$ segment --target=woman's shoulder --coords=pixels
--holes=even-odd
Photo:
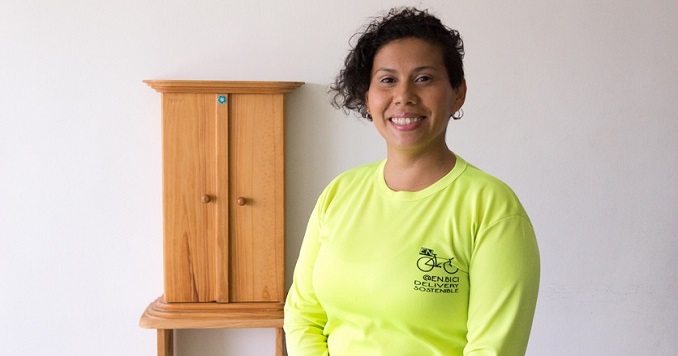
[[[365,194],[373,185],[375,175],[383,165],[383,161],[379,161],[361,165],[345,171],[336,176],[324,189],[319,198],[317,204],[321,211],[325,211],[339,199],[340,200],[350,200],[351,195],[352,196]]]
[[[327,187],[352,185],[366,182],[371,180],[378,171],[383,168],[384,160],[380,161],[363,164],[345,171],[336,176],[329,184]]]
[[[321,196],[321,199],[326,199],[335,195],[350,192],[361,191],[369,184],[374,183],[374,176],[383,165],[384,160],[370,163],[363,164],[347,170],[339,174],[334,178],[330,182],[325,188]]]
[[[456,182],[466,186],[470,189],[484,191],[490,191],[498,193],[513,194],[512,189],[503,181],[495,176],[460,158],[458,158],[464,166],[463,172],[462,172]]]
[[[502,180],[491,174],[484,171],[468,162],[463,172],[458,178],[456,182],[458,188],[464,191],[467,198],[476,201],[479,207],[484,207],[489,210],[502,211],[505,213],[524,215],[525,213],[521,203],[519,199],[511,187]]]

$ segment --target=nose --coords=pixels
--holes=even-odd
[[[401,81],[396,89],[395,98],[395,103],[398,105],[413,105],[417,103],[417,97],[415,89],[412,84],[405,81]]]

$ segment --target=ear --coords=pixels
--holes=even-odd
[[[368,96],[368,92],[367,91],[364,95],[364,107],[365,113],[366,115],[370,115],[369,106]]]
[[[457,111],[462,107],[465,102],[466,95],[467,91],[467,86],[465,78],[460,85],[455,90],[454,88],[455,94],[455,100],[453,104],[453,112]]]

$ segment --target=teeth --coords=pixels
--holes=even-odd
[[[400,125],[406,125],[418,122],[422,120],[423,118],[424,117],[406,118],[398,118],[394,117],[390,119],[394,123]]]

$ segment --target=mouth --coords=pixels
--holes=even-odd
[[[410,125],[415,124],[422,121],[426,117],[422,116],[419,116],[415,117],[393,117],[389,119],[390,121],[396,125]]]

